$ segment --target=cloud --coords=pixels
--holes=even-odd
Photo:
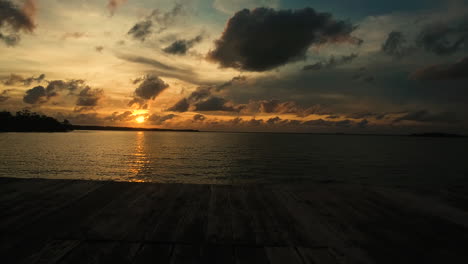
[[[438,55],[450,55],[454,53],[459,51],[464,48],[466,49],[468,45],[468,20],[464,19],[464,20],[460,22],[454,23],[456,25],[450,25],[447,23],[440,23],[428,25],[420,32],[417,38],[416,42],[417,46],[418,46],[426,50],[426,51],[434,53]]]
[[[179,116],[173,114],[163,115],[151,114],[147,120],[147,121],[151,122],[151,124],[157,125],[161,125],[165,122],[167,121],[175,118]]]
[[[336,67],[342,65],[350,63],[359,56],[356,54],[351,54],[347,56],[341,56],[341,57],[337,59],[333,56],[327,61],[323,62],[319,62],[311,65],[307,65],[303,67],[304,72],[305,71],[313,70],[315,71],[325,69],[331,69]]]
[[[195,74],[193,70],[189,68],[182,68],[173,66],[166,64],[154,59],[144,57],[125,54],[117,54],[117,58],[134,63],[142,64],[151,66],[155,74],[166,77],[175,78],[192,83],[200,83],[199,77]]]
[[[444,64],[434,65],[423,68],[416,71],[410,75],[410,79],[417,80],[464,80],[468,79],[468,56],[460,61],[453,64]]]
[[[152,25],[153,27],[153,22],[150,20],[145,20],[135,24],[128,32],[127,34],[134,38],[135,39],[142,41],[144,41],[148,35],[152,32],[151,29]]]
[[[348,22],[334,19],[330,13],[317,13],[313,8],[307,8],[296,10],[276,10],[265,8],[258,8],[253,10],[245,9],[236,13],[229,21],[221,37],[215,41],[215,48],[208,53],[209,60],[219,63],[221,67],[228,67],[242,70],[259,72],[273,69],[293,61],[305,58],[308,48],[312,45],[341,42],[360,43],[350,35],[356,27]]]
[[[15,46],[19,43],[20,39],[20,36],[18,34],[14,34],[14,33],[7,35],[3,35],[0,31],[0,40],[1,40],[8,46]]]
[[[198,43],[202,40],[202,36],[200,35],[192,39],[186,40],[177,40],[175,41],[170,45],[163,49],[163,51],[170,54],[181,55],[185,55],[189,49],[193,47],[196,43]]]
[[[396,123],[403,121],[415,121],[419,122],[440,123],[458,123],[459,121],[455,113],[451,112],[432,113],[426,110],[419,110],[421,111],[416,111],[407,113],[400,117],[395,119],[393,122]]]
[[[397,58],[401,58],[405,56],[413,50],[415,48],[407,46],[407,41],[405,37],[402,32],[397,31],[394,31],[390,32],[385,42],[382,46],[381,50],[386,54]]]
[[[8,88],[7,90],[3,90],[0,94],[0,103],[3,102],[7,101],[10,97],[9,94],[10,90]]]
[[[245,8],[248,9],[253,9],[259,7],[264,7],[277,8],[279,5],[279,0],[214,0],[213,5],[214,8],[222,12],[230,15],[236,12]]]
[[[104,120],[106,120],[114,122],[124,122],[134,120],[133,114],[132,111],[126,111],[121,114],[118,113],[120,112],[116,112],[112,113],[112,115],[105,117]]]
[[[45,88],[42,86],[37,86],[33,88],[26,91],[26,93],[23,98],[23,100],[25,103],[32,104],[40,104],[48,101],[48,97],[49,98]]]
[[[166,110],[166,111],[179,112],[185,112],[189,110],[190,106],[190,105],[187,99],[186,98],[182,98],[184,99],[179,100],[176,104]]]
[[[153,28],[158,26],[157,33],[160,33],[164,31],[173,24],[178,17],[185,13],[185,8],[181,3],[177,3],[172,9],[166,12],[162,12],[158,9],[154,9],[149,16],[148,16],[143,20],[137,23],[126,33],[136,40],[144,41],[153,31]]]
[[[127,2],[127,0],[109,0],[107,6],[108,9],[111,15],[112,16],[113,16],[118,7],[123,4]]]
[[[86,85],[84,80],[78,79],[73,79],[69,80],[57,80],[49,81],[47,87],[41,86],[37,86],[31,89],[27,90],[23,98],[23,102],[30,104],[43,104],[49,101],[53,97],[55,97],[59,95],[61,91],[68,91],[68,94],[77,97],[76,106],[75,111],[81,111],[90,110],[97,106],[97,102],[102,98],[103,94],[102,89],[93,89],[87,85]]]
[[[173,106],[165,111],[184,112],[188,111],[191,107],[195,110],[200,111],[240,111],[242,106],[235,106],[230,102],[220,97],[212,95],[213,93],[217,93],[223,90],[236,84],[243,83],[247,78],[244,76],[237,76],[224,83],[217,85],[210,85],[200,86],[187,97],[180,100]],[[206,110],[211,109],[213,110]]]
[[[0,0],[0,38],[6,45],[10,46],[14,46],[18,44],[20,40],[20,36],[18,33],[21,31],[28,33],[31,33],[35,28],[34,19],[37,9],[35,0],[26,0],[21,8],[15,4],[11,1],[7,0]]]
[[[223,98],[214,96],[212,96],[207,99],[202,101],[198,101],[198,102],[194,104],[194,111],[229,111],[229,112],[239,110],[232,106],[231,106],[227,100]]]
[[[78,39],[83,38],[89,36],[84,32],[68,32],[64,34],[63,33],[62,39],[65,40],[71,38]]]
[[[77,99],[75,111],[80,112],[92,110],[98,105],[99,101],[103,98],[105,92],[101,89],[92,89],[92,88],[88,86],[83,89],[82,89],[78,95],[78,99]]]
[[[71,94],[73,94],[78,90],[84,88],[86,88],[85,81],[80,79],[73,79],[69,80],[57,80],[49,81],[46,90],[48,97],[52,97],[57,95],[59,91],[66,90]]]
[[[28,86],[32,84],[33,82],[40,83],[45,79],[45,74],[42,74],[37,77],[32,76],[27,78],[17,74],[11,74],[6,78],[1,80],[2,83],[7,86],[21,85]]]
[[[140,108],[145,109],[146,102],[150,100],[153,100],[162,92],[170,86],[157,76],[149,74],[143,77],[144,78],[137,79],[137,83],[140,85],[135,89],[134,94],[134,99],[130,101],[128,105],[132,107],[135,103]]]
[[[206,116],[205,116],[201,114],[197,114],[193,116],[193,120],[197,122],[197,121],[201,122],[207,119]]]

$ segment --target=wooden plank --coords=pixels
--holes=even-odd
[[[173,256],[172,257],[171,264],[188,264],[203,263],[201,257],[201,250],[199,245],[176,245],[174,248]]]
[[[301,257],[298,254],[295,248],[291,247],[267,247],[265,250],[270,263],[273,264],[281,264],[285,263],[292,264],[303,264]]]
[[[328,248],[311,248],[299,247],[298,249],[300,254],[305,262],[305,264],[340,264],[340,263],[336,257],[332,254]]]
[[[176,237],[176,241],[184,243],[199,243],[201,244],[205,242],[205,236],[207,228],[208,218],[208,213],[210,201],[211,193],[211,189],[209,185],[194,185],[193,188],[197,189],[196,196],[190,197],[194,201],[188,209],[186,214],[184,218],[179,225],[177,229]]]
[[[263,188],[255,187],[251,187],[247,188],[244,188],[245,195],[247,207],[247,212],[253,217],[252,225],[256,239],[256,245],[279,246],[287,246],[286,242],[282,240],[279,228],[276,224],[272,222],[272,218],[268,213],[265,207],[268,206],[277,206],[275,205],[265,205],[262,199]]]
[[[85,196],[90,192],[103,185],[100,183],[90,182],[84,181],[63,181],[64,185],[57,185],[54,190],[48,190],[40,197],[35,197],[33,202],[27,204],[19,207],[16,211],[9,216],[2,216],[0,223],[0,230],[7,230],[7,232],[12,232],[27,225],[31,225],[40,218],[45,217],[49,214],[61,209],[61,208],[78,200]]]
[[[241,264],[269,264],[269,261],[266,253],[264,248],[262,247],[253,247],[241,246],[235,248],[235,253],[236,263]]]
[[[32,255],[22,262],[22,264],[53,264],[57,263],[65,256],[79,245],[81,241],[73,240],[52,240],[47,243],[42,250],[37,253]]]
[[[167,264],[171,263],[170,261],[172,254],[173,246],[169,244],[144,244],[138,252],[133,261],[133,264]]]
[[[173,200],[171,206],[167,207],[165,211],[159,216],[159,221],[151,233],[151,240],[159,242],[175,242],[176,238],[177,230],[182,220],[186,213],[187,208],[191,206],[196,200],[194,198],[196,194],[196,190],[189,185],[178,185],[178,188],[176,196],[173,196]]]
[[[233,240],[232,225],[232,220],[230,203],[229,198],[229,186],[221,186],[211,185],[211,195],[209,209],[207,228],[206,239],[209,243],[218,244],[231,244]]]
[[[261,192],[259,193],[260,197],[263,201],[265,213],[268,214],[272,226],[277,229],[281,240],[282,241],[292,246],[317,246],[324,243],[315,239],[314,234],[308,233],[303,225],[289,213],[288,209],[284,207],[284,204],[278,199],[285,199],[285,197],[277,198],[277,193],[272,191],[271,189],[266,188]]]
[[[224,245],[206,245],[201,247],[201,262],[199,263],[208,264],[217,264],[221,263],[226,264],[235,264],[234,251],[232,246]]]
[[[253,214],[249,212],[246,197],[246,191],[242,190],[242,187],[234,187],[230,189],[230,199],[232,211],[232,219],[233,237],[234,243],[242,245],[256,245],[256,235],[254,227],[254,219]]]
[[[121,240],[129,233],[129,228],[137,224],[139,219],[137,202],[140,200],[145,200],[144,198],[148,196],[146,192],[149,189],[147,185],[137,183],[133,184],[127,183],[125,191],[113,200],[92,217],[88,218],[86,222],[80,226],[84,239],[93,240]]]
[[[139,244],[133,243],[105,242],[99,242],[90,241],[86,242],[83,242],[58,262],[60,264],[80,264],[84,263],[89,264],[100,264],[104,263],[121,264],[131,264],[140,246]]]
[[[34,225],[28,226],[11,235],[1,237],[0,250],[0,254],[7,263],[14,263],[10,261],[18,262],[19,259],[25,258],[37,252],[43,247],[45,243],[51,239],[77,240],[76,236],[71,235],[70,230],[76,230],[85,219],[103,207],[126,189],[125,184],[115,183],[108,183],[93,191],[83,198],[52,214],[45,218],[39,219]]]

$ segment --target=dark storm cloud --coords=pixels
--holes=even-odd
[[[205,100],[201,101],[198,102],[194,104],[194,111],[236,111],[236,109],[232,106],[228,105],[228,101],[225,99],[220,97],[212,96]]]
[[[185,98],[184,98],[179,101],[173,106],[167,109],[167,111],[178,112],[185,112],[189,110],[190,106],[190,105],[187,99]]]
[[[98,102],[103,96],[103,91],[100,89],[93,89],[85,84],[85,80],[75,79],[71,80],[57,80],[49,81],[46,87],[41,86],[37,86],[31,89],[27,90],[25,95],[23,98],[23,102],[30,104],[42,104],[47,102],[53,97],[58,96],[60,92],[67,91],[68,95],[77,96],[76,111],[80,111],[89,110],[96,106]],[[45,77],[41,74],[41,80]]]
[[[468,79],[468,56],[457,63],[445,65],[444,64],[438,65],[434,65],[423,68],[418,70],[411,74],[410,78],[416,80],[459,80],[464,79],[464,80]]]
[[[123,4],[127,2],[127,0],[109,0],[107,6],[108,9],[111,15],[112,16],[113,16],[118,7]]]
[[[193,120],[196,121],[200,121],[200,122],[205,120],[207,119],[206,116],[199,114],[197,114],[193,116]]]
[[[262,100],[258,101],[250,101],[243,112],[254,114],[258,113],[277,114],[294,114],[299,117],[306,117],[313,114],[318,115],[330,115],[331,112],[319,105],[315,105],[308,107],[303,107],[299,106],[296,102],[292,101],[266,100]]]
[[[166,64],[154,59],[138,56],[129,55],[123,54],[117,54],[117,58],[134,63],[148,65],[154,68],[153,72],[158,75],[166,77],[175,78],[192,83],[200,83],[199,77],[195,74],[193,70],[188,68],[181,68],[169,65]]]
[[[36,77],[33,76],[26,78],[20,75],[16,74],[10,74],[9,76],[1,80],[2,83],[7,86],[21,85],[28,86],[32,84],[34,82],[38,83],[42,82],[45,78],[45,74],[42,74]]]
[[[392,31],[388,36],[386,41],[385,42],[382,46],[381,50],[386,54],[394,57],[399,58],[406,56],[413,48],[407,46],[407,41],[405,37],[402,32],[394,31]]]
[[[84,32],[68,32],[66,33],[62,36],[62,37],[63,40],[70,39],[68,38],[79,39],[87,36],[88,35]]]
[[[404,115],[396,119],[392,122],[397,123],[403,121],[415,121],[419,122],[438,123],[458,123],[459,121],[456,114],[452,112],[433,113],[426,110],[419,110],[421,111],[416,111],[407,113]]]
[[[237,76],[224,83],[218,85],[200,86],[187,97],[180,100],[173,106],[165,111],[185,112],[190,109],[191,105],[199,111],[237,111],[241,110],[241,106],[235,106],[231,105],[231,103],[224,99],[213,95],[213,94],[221,91],[236,84],[242,84],[247,78],[243,76]],[[199,110],[201,109],[217,109],[215,110]]]
[[[146,75],[144,79],[136,89],[135,91],[135,95],[141,98],[148,100],[153,100],[163,91],[170,86],[167,84],[161,79],[157,76],[151,75]]]
[[[375,113],[367,111],[363,111],[365,112],[359,112],[353,113],[346,115],[347,118],[358,119],[368,118],[373,117],[380,115],[380,114]]]
[[[25,103],[32,104],[40,104],[48,101],[48,96],[46,90],[43,86],[37,86],[33,88],[26,91],[26,93],[23,98],[23,100]]]
[[[10,90],[6,89],[8,90],[3,90],[0,94],[0,103],[3,102],[7,101],[10,97],[9,94]]]
[[[149,116],[147,120],[149,122],[152,124],[157,125],[162,125],[163,123],[167,121],[175,118],[179,116],[173,114],[163,115],[162,115],[153,114]]]
[[[296,10],[278,10],[262,8],[251,10],[245,9],[236,13],[229,21],[221,37],[215,43],[215,49],[209,52],[208,59],[219,63],[221,67],[228,67],[250,71],[264,71],[304,58],[309,47],[315,44],[323,44],[333,42],[345,42],[360,43],[349,34],[356,28],[350,22],[334,19],[330,13],[317,13],[313,8],[307,8]]]
[[[79,92],[77,101],[75,111],[79,112],[91,110],[94,110],[94,107],[96,107],[101,99],[102,99],[104,95],[104,91],[101,89],[92,89],[92,88],[88,86]]]
[[[105,117],[104,120],[106,120],[114,122],[122,122],[129,121],[134,119],[133,114],[131,111],[126,111],[121,114],[118,113],[120,112],[116,112],[112,113],[112,115]]]
[[[11,33],[13,34],[5,35],[0,32],[0,40],[4,42],[7,46],[16,46],[19,42],[20,40],[20,36],[17,34]]]
[[[194,45],[198,43],[202,40],[202,36],[200,35],[192,39],[186,40],[177,40],[167,47],[163,49],[163,51],[170,54],[181,55],[185,55],[189,49],[191,49]]]
[[[126,33],[135,39],[143,41],[153,32],[153,28],[157,26],[157,33],[161,33],[174,23],[177,17],[184,14],[185,10],[184,6],[178,2],[170,11],[166,12],[162,12],[158,9],[154,9],[149,16],[148,16],[143,20],[137,23]]]
[[[263,113],[275,113],[280,114],[293,113],[297,113],[298,111],[298,106],[293,102],[289,101],[285,102],[281,102],[278,100],[265,100],[259,102],[259,111]]]
[[[36,4],[34,0],[29,0],[25,1],[23,6],[21,7],[18,6],[11,1],[5,0],[0,0],[0,40],[9,46],[13,46],[19,43],[20,39],[20,35],[18,33],[21,31],[28,33],[30,33],[34,30],[35,26],[34,22],[34,18],[36,10]],[[5,31],[9,33],[2,32],[1,31]]]
[[[131,36],[135,39],[142,41],[144,41],[148,35],[152,32],[151,30],[153,23],[151,20],[145,20],[135,24],[128,32],[127,34]]]
[[[325,69],[331,69],[336,67],[342,65],[350,63],[359,56],[356,54],[352,54],[347,56],[343,56],[337,59],[333,56],[327,61],[323,62],[319,62],[314,64],[304,66],[303,69],[305,71],[313,70],[314,71]]]
[[[327,127],[337,127],[342,128],[355,126],[358,124],[348,119],[337,121],[331,121],[320,119],[316,119],[318,120],[312,120],[303,122],[302,125],[308,126]]]
[[[139,86],[135,89],[134,94],[134,99],[130,101],[128,105],[131,106],[135,104],[139,106],[139,108],[146,109],[145,105],[149,100],[153,100],[162,92],[170,86],[157,76],[153,75],[145,75],[142,79],[138,79]]]
[[[455,23],[451,22],[456,25],[445,23],[440,23],[436,24],[428,25],[422,30],[417,38],[416,43],[418,46],[426,50],[426,51],[434,53],[438,55],[449,55],[454,53],[462,49],[466,49],[468,45],[468,20],[466,17],[463,21]]]
[[[365,128],[369,125],[369,121],[366,119],[365,119],[361,120],[361,121],[357,123],[357,126],[360,128]]]
[[[54,80],[49,82],[46,89],[48,97],[52,97],[57,95],[59,91],[67,90],[70,94],[74,94],[77,90],[87,87],[85,85],[85,81],[80,79],[73,79],[71,80]]]

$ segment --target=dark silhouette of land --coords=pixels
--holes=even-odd
[[[412,134],[409,136],[418,137],[436,137],[449,138],[453,138],[466,137],[466,136],[458,134],[445,133],[437,132],[431,132],[429,133],[420,133]]]
[[[73,130],[71,124],[66,120],[60,122],[54,118],[32,112],[28,110],[18,111],[15,116],[9,112],[4,111],[0,113],[0,132],[65,132]]]
[[[186,132],[199,132],[198,130],[188,129],[171,129],[151,128],[146,128],[130,127],[126,127],[106,126],[96,126],[78,125],[74,125],[71,127],[75,130],[90,130],[111,131],[159,131],[163,132],[167,131]]]
[[[339,184],[314,184],[302,186],[199,185],[115,182],[70,180],[51,180],[0,178],[0,254],[2,263],[45,263],[54,264],[77,263],[201,263],[330,264],[359,263],[468,263],[468,199],[466,186],[455,186],[431,190],[402,187],[397,188]]]
[[[18,111],[15,115],[5,111],[0,112],[0,132],[66,132],[74,130],[91,130],[114,131],[159,131],[163,132],[166,131],[189,132],[198,132],[198,130],[186,129],[171,129],[149,128],[124,127],[108,126],[93,126],[73,125],[66,119],[62,122],[50,117],[29,111],[29,110]]]

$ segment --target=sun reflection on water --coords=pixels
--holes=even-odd
[[[135,145],[135,149],[131,156],[131,160],[128,163],[129,167],[128,170],[130,175],[128,181],[135,182],[145,182],[145,179],[139,178],[145,173],[143,173],[150,161],[146,150],[145,149],[145,133],[141,131],[136,133]]]

